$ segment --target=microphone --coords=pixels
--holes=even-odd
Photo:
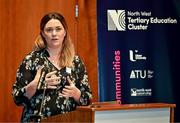
[[[66,73],[65,71],[64,75],[66,79],[65,85],[69,85],[68,81],[67,83],[67,78],[68,76],[71,80],[71,68],[70,67],[66,67],[66,71],[65,69]]]
[[[61,72],[60,82],[57,86],[57,91],[58,91],[62,92],[63,88],[67,85],[69,85],[69,83],[67,79],[68,75],[71,80],[71,68],[70,67],[66,67],[62,69],[64,70]]]
[[[48,72],[49,72],[49,68],[46,66],[42,68],[41,73],[38,84],[37,88],[38,90],[43,89],[44,89],[46,83],[45,82],[45,77]]]

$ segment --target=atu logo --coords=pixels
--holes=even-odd
[[[126,30],[125,17],[125,10],[107,10],[107,14],[108,24],[108,31],[117,31],[115,30],[121,31],[125,31]]]

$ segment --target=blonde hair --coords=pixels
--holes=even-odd
[[[41,20],[40,26],[41,32],[43,31],[46,24],[49,20],[54,19],[58,19],[62,24],[66,32],[66,34],[64,38],[64,40],[62,44],[62,49],[60,53],[59,64],[60,67],[72,67],[73,65],[73,61],[75,53],[75,51],[74,46],[72,42],[69,34],[68,31],[67,25],[65,20],[63,16],[58,13],[53,12],[55,13],[50,13],[44,16]],[[40,50],[46,48],[47,48],[47,44],[45,39],[44,38],[41,33],[40,33],[37,37],[35,41],[34,51],[35,50]]]

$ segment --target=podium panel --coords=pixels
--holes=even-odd
[[[118,122],[127,123],[173,123],[174,121],[174,109],[176,105],[174,104],[160,103],[156,103],[136,104],[121,104],[121,105],[115,102],[96,102],[89,106],[80,106],[74,111],[67,113],[49,117],[45,119],[42,119],[42,122],[74,122],[93,123],[120,123]]]
[[[158,108],[154,109],[147,109],[129,110],[125,110],[107,111],[96,111],[95,114],[95,118],[94,122],[97,123],[111,123],[109,122],[116,123],[121,123],[119,122],[126,123],[169,123],[170,119],[170,109],[168,108]]]

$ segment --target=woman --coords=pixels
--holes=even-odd
[[[41,18],[40,29],[40,34],[35,42],[35,49],[31,52],[24,58],[17,71],[16,81],[13,86],[13,90],[12,94],[14,100],[17,105],[23,105],[24,108],[21,119],[22,122],[28,122],[33,120],[31,116],[38,115],[42,115],[42,117],[46,117],[58,114],[69,112],[75,109],[77,105],[89,105],[92,95],[88,82],[88,78],[87,73],[85,67],[83,63],[79,57],[75,55],[74,47],[71,41],[67,27],[66,21],[63,16],[58,13],[50,13]]]

